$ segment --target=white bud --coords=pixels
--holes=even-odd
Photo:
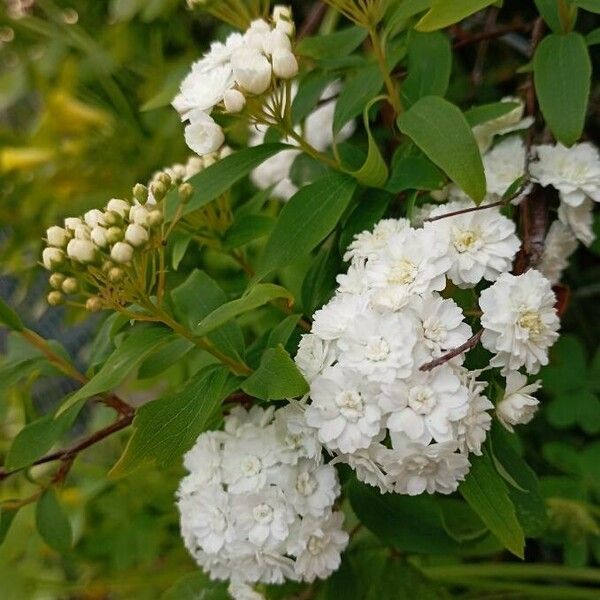
[[[273,21],[277,22],[281,20],[286,20],[291,21],[292,19],[291,7],[284,5],[274,5],[272,13],[272,17]]]
[[[107,235],[107,230],[99,225],[92,229],[91,234],[91,239],[97,246],[101,248],[105,248],[108,244]]]
[[[83,224],[83,222],[80,218],[76,217],[69,217],[64,219],[64,225],[66,229],[73,231],[75,230],[75,228]]]
[[[244,47],[253,49],[257,51],[262,51],[265,42],[265,38],[268,36],[268,32],[260,32],[248,30],[244,37]]]
[[[275,29],[263,38],[263,50],[269,57],[277,50],[286,50],[291,52],[292,48],[290,39],[283,31]]]
[[[233,154],[233,150],[230,146],[226,145],[224,146],[223,146],[219,152],[219,158],[222,159]]]
[[[254,33],[267,33],[271,30],[270,26],[264,19],[260,18],[251,22],[249,27],[247,31]]]
[[[148,217],[149,211],[143,206],[139,205],[135,205],[131,207],[129,214],[129,221],[138,225],[144,226],[148,226]]]
[[[65,257],[65,253],[61,249],[53,247],[48,247],[43,250],[42,255],[42,260],[45,268],[51,271],[60,266],[64,261]]]
[[[123,242],[117,242],[111,250],[111,257],[115,262],[123,264],[128,262],[132,259],[134,250],[132,246],[127,243]]]
[[[67,255],[74,261],[86,264],[87,263],[91,263],[95,261],[97,254],[96,246],[89,240],[73,239],[67,244]]]
[[[161,211],[159,210],[154,210],[150,212],[149,217],[149,222],[151,227],[153,227],[159,225],[163,222],[163,216]]]
[[[90,228],[86,224],[81,224],[74,229],[74,235],[75,239],[85,240],[89,240],[91,232]]]
[[[109,201],[106,208],[109,211],[115,212],[123,218],[128,214],[130,208],[130,204],[125,200],[119,199],[114,198]]]
[[[211,153],[211,154],[204,156],[204,168],[207,168],[211,166],[216,163],[217,159],[215,155],[215,153]]]
[[[295,56],[290,50],[278,49],[274,51],[272,58],[273,71],[276,76],[285,79],[289,79],[295,77],[298,73],[298,64]]]
[[[46,232],[46,237],[47,241],[50,246],[54,246],[60,248],[65,247],[68,242],[70,238],[69,232],[65,229],[61,227],[57,226],[53,226],[48,228]]]
[[[265,56],[253,48],[241,48],[232,55],[231,62],[233,69],[235,81],[244,89],[254,94],[262,94],[269,88],[271,81],[271,65]]]
[[[285,34],[290,37],[292,37],[294,33],[295,27],[293,22],[284,20],[277,20],[275,29],[281,31]]]
[[[190,122],[185,129],[185,139],[188,146],[198,154],[202,156],[218,150],[224,142],[224,134],[220,126],[208,115],[202,111],[198,110],[193,110],[189,116]]]
[[[225,92],[223,98],[225,108],[226,112],[231,113],[237,113],[242,111],[246,103],[245,96],[239,91],[234,89],[230,89]]]
[[[129,224],[125,232],[125,240],[130,244],[135,247],[139,247],[143,245],[148,242],[149,237],[148,233],[146,229],[140,225],[134,224]]]
[[[106,238],[109,244],[113,244],[117,242],[122,240],[124,236],[123,230],[119,227],[113,226],[108,229],[106,233]]]
[[[87,225],[91,228],[93,228],[98,225],[104,225],[104,213],[98,209],[92,209],[84,214],[84,220]]]

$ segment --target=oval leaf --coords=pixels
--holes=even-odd
[[[0,323],[6,326],[10,329],[17,331],[21,331],[24,329],[24,325],[17,313],[0,297]]]
[[[49,488],[43,494],[38,502],[36,509],[36,523],[38,531],[43,539],[48,545],[59,553],[64,554],[68,552],[72,545],[72,531],[70,522],[64,510],[60,504],[53,489]]]
[[[325,58],[336,58],[347,55],[354,51],[362,42],[366,38],[368,31],[364,28],[356,26],[352,26],[330,34],[321,35],[304,38],[298,45],[296,49],[298,54],[318,59]]]
[[[496,0],[434,0],[431,8],[414,27],[419,31],[427,32],[441,29],[458,22],[470,15],[496,2]]]

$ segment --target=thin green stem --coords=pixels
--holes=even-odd
[[[381,38],[380,38],[375,26],[369,27],[369,34],[376,59],[383,77],[387,92],[388,99],[396,114],[396,115],[400,115],[403,109],[397,88],[392,78],[388,68]]]

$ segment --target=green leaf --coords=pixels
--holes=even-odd
[[[241,385],[242,390],[254,397],[264,400],[275,400],[298,397],[308,393],[309,387],[293,361],[283,347],[280,345],[275,348],[269,348],[262,355],[259,368],[248,378]]]
[[[194,329],[200,321],[227,302],[227,296],[220,286],[209,276],[204,271],[194,270],[188,277],[185,282],[171,292],[171,298],[173,302],[175,317],[190,330]],[[238,324],[232,321],[211,332],[209,339],[217,348],[236,360],[242,360],[245,351],[243,334]]]
[[[268,347],[276,347],[279,345],[285,346],[292,335],[301,317],[301,314],[292,314],[287,317],[271,330],[268,337],[267,344]]]
[[[478,204],[486,195],[486,183],[481,156],[473,134],[464,116],[456,106],[439,97],[429,96],[419,100],[397,120],[401,131],[410,137],[418,147],[462,189]]]
[[[38,531],[45,542],[52,548],[61,554],[65,554],[71,549],[72,543],[72,532],[71,525],[66,513],[60,504],[53,489],[49,488],[43,494],[37,504],[36,511],[36,523]]]
[[[19,509],[9,509],[0,507],[0,547],[5,540],[14,519],[17,514]]]
[[[570,0],[570,3],[573,5],[593,13],[600,14],[600,2],[597,0]]]
[[[393,199],[393,195],[383,190],[367,190],[360,198],[358,203],[344,222],[338,246],[340,253],[343,254],[355,235],[363,231],[372,229],[375,224],[383,217],[390,203]]]
[[[517,102],[502,101],[500,102],[490,103],[472,107],[463,114],[471,128],[489,121],[497,119],[507,114],[520,106]]]
[[[563,429],[579,425],[587,434],[594,435],[600,433],[600,400],[594,392],[584,388],[573,391],[560,393],[545,408],[545,413],[550,424],[559,429]]]
[[[18,331],[22,331],[26,328],[17,313],[0,297],[0,323],[12,330]]]
[[[548,125],[557,140],[569,147],[581,137],[585,121],[591,82],[591,64],[584,37],[577,33],[563,34],[552,34],[544,38],[536,50],[534,58],[534,83],[541,110]]]
[[[597,28],[587,34],[585,40],[587,45],[590,46],[600,44],[600,28]]]
[[[404,26],[407,20],[417,14],[430,8],[433,0],[403,0],[392,7],[392,11],[389,15],[385,27],[386,36],[394,35],[396,31]]]
[[[110,477],[120,477],[143,465],[155,464],[159,467],[164,468],[180,460],[181,456],[193,445],[199,435],[209,427],[223,400],[237,385],[237,380],[230,379],[226,368],[219,365],[211,365],[197,372],[180,391],[145,404],[139,408],[133,422],[134,431],[121,457],[110,472]]]
[[[336,102],[333,123],[333,130],[334,136],[337,135],[344,125],[357,116],[362,113],[365,107],[372,98],[378,94],[383,84],[383,78],[380,70],[377,65],[369,65],[358,70],[352,75],[347,78]]]
[[[371,132],[369,120],[369,110],[373,105],[385,97],[377,97],[369,102],[365,107],[363,113],[363,119],[364,125],[368,138],[368,150],[366,159],[360,168],[352,171],[344,171],[354,177],[363,185],[369,187],[380,188],[384,186],[388,176],[388,172],[387,165],[380,152]]]
[[[169,330],[162,327],[136,327],[111,354],[96,375],[77,391],[65,402],[61,405],[56,414],[56,419],[74,406],[76,412],[80,409],[88,398],[115,388],[147,357],[171,339],[174,334]]]
[[[194,343],[185,338],[176,337],[161,347],[147,358],[140,366],[136,377],[140,380],[156,377],[178,362],[185,356],[195,347]]]
[[[269,283],[253,285],[241,298],[229,302],[217,308],[201,320],[193,329],[194,334],[200,336],[204,336],[230,321],[239,315],[248,312],[273,300],[283,298],[287,299],[288,301],[293,299],[291,293],[283,287]]]
[[[363,41],[366,37],[368,32],[364,27],[352,26],[329,34],[307,37],[302,40],[297,46],[295,50],[299,55],[317,59],[328,58],[336,58],[341,56],[345,56],[353,52]]]
[[[324,73],[318,70],[314,70],[307,73],[300,81],[298,86],[298,90],[292,102],[291,110],[293,123],[296,124],[300,123],[314,110],[322,95],[326,87],[334,78],[331,73]]]
[[[587,358],[585,350],[580,340],[572,335],[562,335],[550,351],[550,362],[548,366],[542,368],[541,375],[544,384],[544,388],[549,394],[556,395],[571,392],[582,388],[587,380]]]
[[[267,159],[290,146],[279,143],[271,143],[242,149],[220,160],[191,178],[189,182],[194,188],[194,193],[192,197],[182,210],[184,215],[203,207],[218,197]],[[167,197],[167,220],[171,220],[175,213],[179,202],[177,192],[173,190]]]
[[[450,43],[447,35],[437,31],[429,33],[412,32],[409,39],[408,50],[408,74],[401,87],[401,92],[405,106],[408,107],[415,103],[418,99],[428,95],[444,96],[448,87],[452,66],[452,55]]]
[[[333,294],[336,284],[336,278],[342,268],[342,263],[336,244],[332,244],[328,247],[323,247],[319,252],[311,264],[302,283],[301,294],[301,300],[304,314],[313,314],[315,310],[324,304]]]
[[[433,190],[440,189],[446,181],[444,176],[436,166],[428,159],[422,156],[406,156],[397,161],[392,170],[392,172],[386,186],[386,190],[393,193],[398,193],[409,189],[422,190]]]
[[[356,184],[349,176],[333,173],[299,190],[283,208],[267,243],[254,280],[258,281],[274,270],[286,266],[299,257],[307,254],[312,250],[334,229],[347,207],[355,190]]]
[[[471,15],[496,2],[496,0],[433,0],[431,9],[427,12],[415,26],[415,30],[426,32],[438,30],[458,22]]]
[[[534,2],[538,11],[546,23],[553,32],[559,33],[564,31],[564,27],[560,15],[559,4],[560,0],[534,0]]]
[[[227,232],[224,241],[224,247],[229,250],[238,248],[253,241],[269,234],[273,228],[275,221],[273,218],[265,215],[253,214],[244,217],[235,221],[231,227]]]
[[[515,509],[502,478],[496,473],[491,460],[487,455],[471,457],[471,469],[465,481],[460,484],[459,491],[468,503],[490,530],[507,549],[520,558],[524,558],[524,533],[518,520]]]
[[[175,231],[171,232],[167,241],[167,252],[169,252],[171,257],[171,263],[174,270],[177,270],[192,240],[192,235],[189,233],[181,231],[176,229]]]
[[[201,570],[184,576],[178,581],[161,596],[161,600],[229,600],[230,597],[227,591],[227,582],[211,581]]]

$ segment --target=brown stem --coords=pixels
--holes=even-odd
[[[319,1],[313,5],[304,22],[297,33],[296,38],[298,42],[304,38],[313,34],[318,28],[326,13],[327,7],[323,2]]]
[[[501,200],[496,202],[477,206],[445,213],[441,215],[424,219],[424,222],[431,222],[440,220],[446,218],[463,214],[477,211],[495,207],[503,206],[507,201]]]
[[[450,351],[438,358],[428,363],[421,365],[420,370],[423,371],[429,371],[440,365],[445,363],[466,351],[471,349],[477,345],[483,332],[483,328],[477,332],[462,345]]]
[[[511,33],[525,33],[530,31],[533,27],[533,23],[515,23],[517,24],[508,25],[486,30],[476,34],[470,34],[457,28],[454,31],[459,33],[460,38],[453,43],[453,48],[458,49],[468,45],[478,43],[482,41],[497,39]]]

